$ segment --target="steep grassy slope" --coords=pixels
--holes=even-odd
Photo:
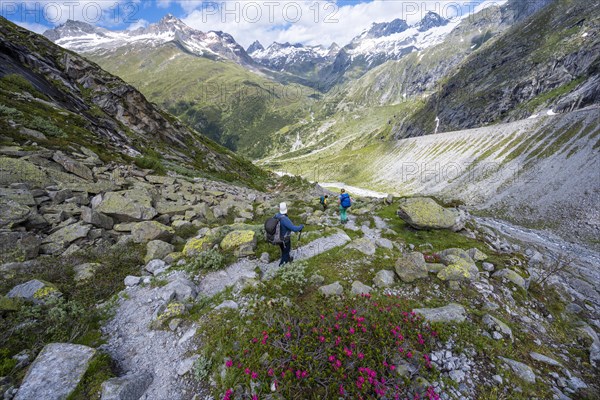
[[[312,89],[297,84],[283,85],[232,62],[212,60],[187,53],[172,42],[162,46],[149,48],[129,45],[108,53],[86,55],[109,71],[117,75],[136,87],[152,101],[159,104],[214,140],[242,154],[257,158],[265,155],[270,143],[270,134],[308,114],[314,93]]]
[[[0,83],[1,126],[3,135],[23,141],[28,138],[27,129],[32,129],[44,134],[45,139],[34,133],[34,138],[45,145],[61,149],[75,143],[82,144],[90,147],[106,160],[114,159],[129,162],[134,160],[142,165],[160,170],[175,169],[190,175],[202,174],[250,183],[257,183],[267,175],[247,161],[185,126],[174,118],[148,102],[142,94],[118,78],[104,71],[100,67],[71,52],[58,47],[42,36],[34,34],[0,18]]]
[[[395,136],[402,137],[429,134],[435,132],[436,116],[440,121],[439,131],[450,131],[480,126],[501,121],[509,121],[527,117],[533,113],[549,107],[558,112],[580,108],[600,101],[599,79],[600,57],[600,5],[579,0],[560,0],[552,3],[531,17],[514,26],[502,36],[469,57],[443,81],[440,88],[413,117],[395,126]]]

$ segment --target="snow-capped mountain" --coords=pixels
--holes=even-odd
[[[279,43],[275,42],[265,49],[261,44],[257,41],[248,48],[248,53],[255,61],[269,69],[297,74],[313,73],[317,66],[331,62],[337,54],[339,47],[334,43],[328,48],[324,46],[305,46],[301,44]]]
[[[395,19],[389,22],[373,23],[371,27],[358,35],[348,44],[341,49],[335,42],[328,48],[321,46],[305,46],[301,44],[279,43],[275,42],[265,49],[257,40],[248,49],[248,54],[258,63],[272,70],[297,75],[324,89],[342,81],[348,72],[352,70],[352,76],[357,77],[369,70],[389,60],[398,60],[411,52],[420,51],[441,43],[452,30],[462,22],[459,18],[448,20],[433,12],[428,12],[420,21],[411,26],[403,19]]]
[[[171,42],[178,44],[185,51],[200,56],[219,59],[229,59],[247,65],[254,63],[243,48],[235,40],[231,35],[220,31],[203,32],[187,26],[184,22],[170,14],[155,24],[133,30],[113,31],[93,26],[83,22],[69,20],[64,24],[54,29],[46,31],[44,35],[49,39],[61,46],[79,53],[90,53],[111,51],[125,46],[136,45],[155,47]]]
[[[373,26],[356,37],[342,50],[348,55],[351,62],[359,62],[367,65],[367,70],[388,60],[396,60],[413,51],[420,51],[442,42],[447,35],[460,23],[460,19],[448,20],[433,12],[428,12],[421,21],[411,26],[407,24],[405,20],[397,19],[388,23],[373,24]]]

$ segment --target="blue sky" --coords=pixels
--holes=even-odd
[[[38,33],[71,19],[79,20],[111,29],[130,29],[156,22],[169,12],[189,25],[202,31],[221,30],[232,34],[237,41],[246,47],[256,39],[267,45],[274,41],[329,45],[334,41],[342,45],[375,22],[385,22],[398,18],[405,19],[410,23],[418,22],[427,11],[434,11],[448,18],[473,12],[483,0],[463,1],[439,1],[425,0],[415,1],[393,0],[231,0],[208,1],[204,0],[107,0],[86,1],[70,0],[30,0],[12,1],[0,0],[0,14],[10,20]],[[505,1],[497,0],[496,5]]]

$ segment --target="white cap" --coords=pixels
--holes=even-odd
[[[280,203],[280,213],[283,214],[287,214],[288,210],[287,211],[287,206],[285,202],[281,202],[283,203]]]

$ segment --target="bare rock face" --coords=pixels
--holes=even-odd
[[[45,346],[29,369],[14,400],[31,400],[35,399],[54,400],[61,400],[67,398],[75,389],[85,373],[92,358],[96,351],[88,346],[61,343],[53,343]]]

